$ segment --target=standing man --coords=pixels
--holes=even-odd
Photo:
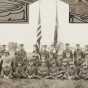
[[[71,48],[70,50],[70,45],[71,44],[67,43],[66,42],[65,49],[63,52],[63,58],[62,62],[63,64],[66,63],[65,68],[66,71],[65,72],[67,76],[68,79],[69,77],[69,72],[70,66],[70,62],[73,62],[73,54]]]
[[[38,76],[38,70],[40,62],[40,57],[39,50],[37,46],[38,45],[34,45],[33,47],[32,58],[30,61],[30,68],[29,66],[30,70],[29,68],[29,74],[32,79],[36,78],[40,78]]]
[[[43,45],[41,49],[41,54],[40,65],[38,71],[39,76],[42,77],[47,77],[49,74],[49,52],[47,50],[47,45]]]
[[[56,50],[54,46],[55,45],[51,45],[49,55],[49,72],[50,78],[55,79],[57,76],[57,69],[58,71],[57,62],[58,64],[57,59],[57,55]]]
[[[67,43],[66,42],[65,49],[63,52],[63,59],[66,59],[67,61],[68,64],[70,61],[73,61],[73,54],[71,48],[70,50],[70,45],[71,44]]]
[[[85,62],[88,68],[88,44],[87,46],[86,44],[84,53],[85,57]]]
[[[18,48],[18,52],[17,50],[15,54],[16,56],[17,63],[23,63],[24,60],[27,59],[27,55],[25,50],[24,49],[24,44],[20,44]]]
[[[80,44],[76,44],[76,48],[74,52],[74,63],[76,67],[76,78],[80,79],[79,78],[80,68],[84,60],[84,54],[80,46]]]
[[[76,48],[74,52],[74,62],[75,64],[78,64],[78,63],[81,64],[82,60],[84,59],[84,54],[80,46],[80,44],[76,44]],[[81,61],[81,62],[80,62]],[[80,63],[79,62],[80,62]]]
[[[15,67],[16,65],[15,69],[15,73],[14,71],[15,75],[13,76],[20,78],[26,78],[27,77],[26,70],[25,72],[26,68],[25,64],[26,66],[27,56],[26,51],[24,49],[24,44],[20,44],[19,47],[18,51],[16,51],[15,56]],[[25,68],[24,69],[24,67],[25,67]]]
[[[7,50],[6,52],[6,45],[2,45],[0,53],[0,58],[1,56],[0,61],[0,75],[4,75],[3,69],[4,71],[4,65],[5,65],[8,64],[4,62],[6,61]],[[5,64],[4,64],[4,63],[5,63]]]

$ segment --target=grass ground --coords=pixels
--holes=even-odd
[[[18,79],[14,80],[8,79],[0,79],[0,88],[88,88],[88,81],[80,80],[76,81],[72,80],[74,81],[70,80],[53,80],[43,79],[39,80],[35,79],[37,80],[33,79]]]

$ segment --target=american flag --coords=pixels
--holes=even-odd
[[[37,45],[39,49],[40,47],[40,42],[42,37],[41,32],[41,21],[40,12],[40,8],[39,11],[39,16],[38,21],[37,34]]]

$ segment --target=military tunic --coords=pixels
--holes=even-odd
[[[55,79],[57,75],[58,68],[56,63],[55,58],[54,58],[50,59],[50,61],[49,66],[50,64],[49,69],[49,73],[50,77]]]
[[[76,49],[74,52],[74,63],[76,67],[76,71],[75,71],[77,78],[79,78],[80,70],[80,68],[82,64],[84,61],[84,54],[82,50],[83,49]]]
[[[27,60],[27,56],[25,50],[21,49],[21,50],[16,51],[15,55],[15,59],[14,62],[13,62],[15,67],[14,68],[14,72],[12,73],[14,77],[19,78],[23,78],[27,77],[26,72],[24,68],[26,64],[25,61]]]
[[[68,78],[73,80],[74,78],[75,80],[75,67],[74,62],[70,62],[70,66],[68,71],[69,77]]]
[[[88,79],[88,68],[86,64],[83,64],[80,70],[80,75],[79,73],[80,78],[85,80]]]
[[[44,77],[48,76],[49,74],[49,55],[48,51],[43,51],[42,53],[41,51],[41,56],[39,68],[38,67],[38,72],[39,76]]]
[[[71,50],[69,49],[67,49],[63,51],[63,59],[67,59],[67,63],[70,63],[68,62],[73,61],[73,54]]]
[[[87,67],[88,65],[88,50],[85,50],[84,52],[85,56],[85,60]]]
[[[63,70],[65,74],[63,74],[67,77],[65,78],[68,79],[70,66],[70,62],[73,62],[73,55],[72,51],[73,50],[67,49],[63,51],[63,57],[62,61],[63,65],[62,63]]]
[[[83,63],[84,59],[84,54],[82,50],[80,49],[76,49],[74,52],[74,61],[75,65],[81,65]]]
[[[30,65],[29,69],[30,67],[29,73],[32,78],[38,77],[38,70],[40,62],[40,57],[39,53],[38,53],[35,51],[33,51],[32,59],[30,61]]]

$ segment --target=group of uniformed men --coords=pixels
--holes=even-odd
[[[84,51],[80,46],[80,44],[77,44],[75,49],[73,50],[71,49],[70,44],[66,43],[65,45],[65,49],[63,50],[61,54],[57,54],[59,53],[59,49],[53,45],[50,46],[50,49],[48,49],[47,45],[43,45],[40,49],[35,44],[34,46],[32,54],[32,57],[29,58],[25,50],[24,49],[24,45],[22,44],[20,44],[19,49],[15,50],[14,53],[13,57],[10,57],[10,53],[6,51],[6,50],[4,45],[2,51],[0,51],[0,73],[1,77],[14,78],[29,78],[34,79],[38,78],[39,79],[43,78],[50,79],[72,79],[74,80],[79,79],[83,79],[87,80],[88,78],[88,45],[86,45]],[[2,57],[6,57],[3,59],[2,58]],[[11,58],[10,61],[9,58],[10,58]],[[8,57],[8,60],[7,58],[5,58]]]
[[[75,79],[73,80],[78,79],[88,79],[88,45],[86,45],[84,51],[80,46],[80,44],[76,44],[76,48],[73,50],[71,49],[70,44],[66,43],[65,45],[65,49],[63,50],[61,54],[58,54],[59,50],[54,46],[52,44],[50,49],[47,49],[47,47],[45,44],[40,51],[41,52],[36,52],[38,51],[36,47],[36,44],[35,46],[35,50],[33,52],[33,57],[31,63],[32,71],[33,73],[31,74],[33,78],[35,74],[36,75],[40,77],[39,78],[57,79]],[[34,72],[35,71],[37,72]]]
[[[11,78],[26,78],[27,76],[27,72],[26,72],[28,60],[27,59],[27,54],[25,50],[24,49],[24,45],[22,44],[20,44],[19,47],[14,50],[9,51],[11,50],[6,50],[6,45],[2,45],[2,49],[0,51],[0,77]]]

